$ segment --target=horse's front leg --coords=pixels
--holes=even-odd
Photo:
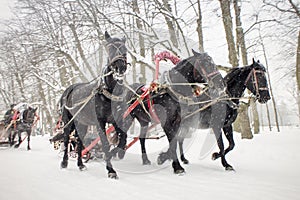
[[[222,164],[225,168],[225,170],[233,170],[233,167],[227,163],[225,156],[224,145],[222,137],[222,131],[218,129],[214,129],[213,131],[214,131],[215,136],[217,140],[218,148],[219,146],[220,152],[218,153],[214,153],[212,156],[212,158],[214,161],[219,154],[220,159],[221,157],[221,162]]]
[[[165,158],[162,157],[168,157],[172,159],[173,160],[172,165],[175,174],[181,174],[185,172],[184,168],[181,166],[177,156],[177,135],[180,123],[180,115],[178,115],[173,121],[169,120],[167,120],[165,124],[164,123],[163,128],[168,138],[169,144],[169,148],[167,152],[163,153],[160,154],[158,160],[158,164],[160,164],[160,160]],[[171,119],[173,118],[168,118],[167,116],[167,119]]]
[[[115,146],[115,148],[111,150],[111,154],[112,156],[116,156],[118,153],[118,158],[121,159],[123,159],[125,155],[125,151],[127,140],[127,133],[122,130],[122,128],[121,128],[116,124],[118,123],[113,123],[113,125],[117,134],[117,135],[119,138],[119,142],[117,146],[116,148]]]
[[[226,155],[228,153],[233,149],[235,145],[233,137],[233,132],[232,125],[226,127],[225,128],[224,126],[223,131],[228,141],[229,145],[225,150],[224,154]],[[216,151],[213,155],[213,160],[220,158],[222,156],[218,153]]]
[[[111,161],[112,157],[112,155],[110,152],[110,145],[107,138],[106,133],[105,127],[106,121],[105,119],[98,118],[98,123],[99,121],[100,128],[98,132],[99,132],[99,136],[101,140],[102,145],[102,149],[105,155],[106,167],[106,168],[108,172],[108,176],[109,178],[118,179],[117,173],[116,172],[113,168]]]
[[[177,137],[168,137],[170,147],[169,145],[169,154],[172,160],[173,160],[172,165],[175,174],[181,174],[185,172],[184,168],[181,166],[177,156]]]
[[[233,137],[233,129],[232,125],[226,127],[225,128],[224,126],[223,131],[229,143],[229,145],[227,149],[225,151],[225,155],[233,149],[235,145]]]

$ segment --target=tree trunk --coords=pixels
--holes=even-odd
[[[43,106],[42,105],[43,111],[43,112],[45,116],[43,123],[43,130],[47,132],[50,131],[46,129],[50,128],[51,131],[52,129],[53,127],[52,119],[51,115],[50,110],[49,111],[50,106],[47,106],[50,102],[47,101],[45,93],[43,89],[42,82],[41,83],[40,79],[37,79],[38,84],[38,88],[39,96],[41,99]],[[51,133],[49,134],[52,135],[52,131],[49,132]]]
[[[59,69],[59,72],[60,82],[63,88],[66,88],[67,87],[69,83],[67,83],[67,72],[65,67],[64,66],[64,60],[59,58],[57,58],[57,65]]]
[[[202,21],[202,16],[201,7],[200,0],[197,0],[198,7],[198,11],[197,26],[196,31],[197,29],[198,36],[198,40],[199,50],[200,52],[204,52],[204,47],[203,36]]]
[[[237,52],[239,56],[239,52],[241,53],[242,61],[242,62],[244,66],[248,65],[247,48],[246,48],[244,32],[242,27],[241,14],[241,7],[240,5],[241,1],[239,0],[235,0],[233,1],[235,13],[236,27],[236,32],[237,38],[236,40]],[[259,117],[255,101],[252,100],[254,99],[251,99],[249,104],[253,115],[253,129],[255,134],[258,133],[259,133]],[[248,109],[244,109],[243,111],[246,112],[242,115],[248,115]],[[245,121],[246,124],[247,122],[247,126],[250,126],[251,128],[250,121]],[[249,133],[246,134],[248,135],[252,134],[251,132]],[[244,126],[243,124],[240,125]]]
[[[229,57],[229,61],[233,67],[237,67],[238,65],[238,61],[237,52],[234,39],[233,32],[233,26],[231,14],[230,9],[230,1],[226,0],[219,0],[220,2],[222,12],[222,16],[228,47]],[[249,105],[248,104],[244,104],[240,106],[238,119],[235,123],[234,127],[239,127],[238,130],[240,130],[242,135],[242,138],[246,138],[250,139],[253,138],[248,113],[248,109]],[[243,37],[241,26],[240,13],[240,8],[237,8],[236,12],[237,24],[238,29],[237,30],[239,35],[237,36],[238,38],[237,43],[240,47],[241,46]],[[246,52],[246,48],[244,48],[243,49],[243,53],[247,56]],[[243,43],[243,46],[245,47],[245,43]],[[248,62],[246,60],[245,58],[244,62]],[[236,0],[235,3],[237,3]]]
[[[270,114],[268,105],[266,104],[267,113],[267,117],[268,121],[269,130],[272,131],[272,126],[270,118]]]
[[[237,51],[236,51],[233,33],[233,29],[232,20],[230,9],[230,1],[226,0],[219,0],[221,7],[222,13],[222,17],[225,31],[229,54],[229,60],[230,64],[234,67],[237,67],[238,65]]]
[[[296,73],[297,89],[297,99],[298,109],[299,123],[300,121],[300,32],[299,30],[298,39],[297,53],[296,58]]]
[[[165,19],[167,24],[170,36],[170,39],[172,43],[175,48],[178,48],[179,44],[178,46],[178,42],[177,40],[175,26],[172,19],[168,16],[164,14]],[[169,0],[162,0],[164,7],[167,11],[171,13],[172,11],[171,5],[169,4]]]
[[[74,70],[79,73],[79,77],[82,82],[87,82],[88,80],[83,72],[82,72],[77,64],[77,62],[73,59],[71,55],[64,51],[60,50],[59,50],[56,52],[64,56],[66,59],[71,65]],[[71,77],[73,77],[72,75]]]
[[[257,105],[253,98],[251,98],[250,101],[250,105],[251,111],[253,115],[253,132],[254,134],[258,134],[260,132],[260,128],[259,117],[257,109]],[[249,123],[250,125],[250,122]]]
[[[140,51],[140,55],[143,57],[145,57],[145,44],[143,35],[141,33],[143,29],[143,26],[140,20],[141,19],[136,18],[136,23],[138,30],[141,30],[138,33],[139,43]],[[140,73],[141,71],[141,76],[139,82],[144,83],[146,83],[146,70],[145,65],[141,63],[140,66],[141,68]],[[137,0],[133,0],[133,11],[139,15],[140,15],[140,11],[139,9]]]
[[[271,99],[273,106],[274,110],[275,120],[278,133],[279,131],[280,133],[279,122],[277,108],[274,95],[273,96],[273,91],[271,83],[269,71],[269,67],[267,57],[265,48],[263,39],[259,31],[259,36],[261,41],[261,45],[263,50],[263,54],[265,59],[267,72],[268,76],[267,75],[268,80],[269,88]]]
[[[68,19],[72,22],[67,24],[69,25],[69,26],[73,35],[75,43],[76,49],[78,50],[80,57],[82,60],[87,70],[93,78],[95,78],[94,75],[95,74],[92,69],[92,68],[87,60],[86,56],[85,56],[83,48],[81,42],[77,33],[76,27],[75,24],[76,18],[73,6],[72,5],[73,2],[69,2],[69,4],[71,12],[72,18],[70,18]]]
[[[240,104],[239,115],[239,120],[240,124],[241,134],[242,139],[252,139],[253,137],[253,136],[250,125],[249,121],[248,110],[249,105],[245,104],[241,103],[243,104]]]

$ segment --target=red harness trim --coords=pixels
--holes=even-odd
[[[150,99],[150,94],[148,93],[146,97],[148,107],[149,111],[150,114],[152,119],[153,119],[155,123],[160,123],[160,121],[157,115],[153,106],[154,103],[153,100]],[[145,86],[144,86],[140,89],[144,92],[148,90],[150,89]]]

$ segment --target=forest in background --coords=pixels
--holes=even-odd
[[[272,99],[267,105],[259,105],[252,101],[241,104],[239,117],[243,120],[239,120],[234,128],[242,133],[242,138],[252,138],[254,133],[258,133],[261,125],[270,127],[275,126],[279,132],[279,125],[300,124],[300,118],[300,15],[300,6],[298,1],[292,0],[259,0],[255,1],[231,0],[104,0],[17,0],[12,10],[13,18],[1,22],[0,41],[0,94],[1,110],[7,110],[11,103],[16,103],[23,99],[38,106],[41,118],[40,125],[44,132],[51,133],[56,120],[58,119],[57,102],[65,88],[74,83],[90,81],[99,76],[106,63],[106,53],[103,46],[105,29],[113,36],[121,37],[125,36],[127,40],[126,45],[129,50],[128,59],[132,66],[127,78],[129,82],[137,82],[148,83],[152,81],[155,68],[152,56],[160,51],[167,50],[183,58],[190,56],[192,48],[198,51],[209,53],[221,70],[251,64],[253,57],[260,60],[268,70],[269,83]]]

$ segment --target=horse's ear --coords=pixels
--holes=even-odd
[[[253,57],[252,61],[254,65],[255,62],[255,59]]]
[[[199,55],[201,54],[197,52],[193,49],[192,50],[192,54],[193,52],[194,56]]]
[[[260,63],[259,59],[258,61],[257,59],[257,63]]]
[[[107,31],[105,31],[105,40],[108,42],[111,38],[111,37]]]
[[[122,39],[121,38],[122,42],[126,43],[124,42],[126,42],[126,37],[124,35]]]
[[[34,107],[34,112],[36,112],[38,108],[37,106],[35,109]]]

